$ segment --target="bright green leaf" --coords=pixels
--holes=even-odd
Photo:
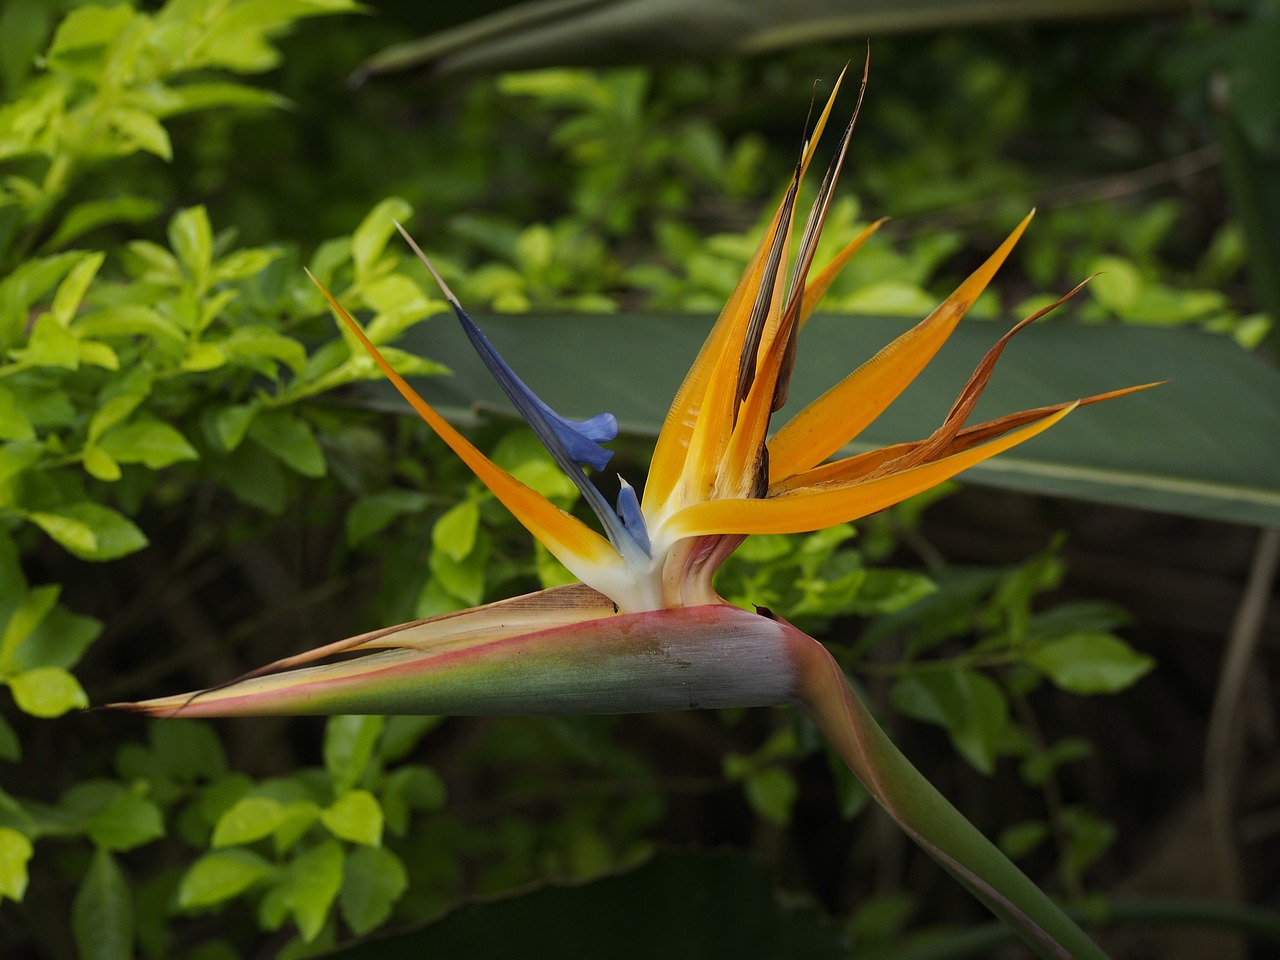
[[[15,830],[5,826],[0,826],[0,902],[7,898],[20,902],[25,894],[28,882],[27,865],[33,853],[33,847],[27,837]]]
[[[213,233],[206,209],[201,205],[179,211],[171,218],[168,228],[168,236],[172,250],[188,275],[201,287],[207,285],[212,265],[213,247]]]
[[[212,282],[217,283],[245,279],[255,276],[260,273],[275,260],[282,256],[282,251],[270,249],[243,249],[235,252],[217,261],[213,269]]]
[[[92,554],[99,547],[95,533],[90,525],[76,518],[59,514],[43,512],[28,513],[27,518],[38,526],[53,539],[69,551],[81,556]]]
[[[381,201],[364,219],[352,234],[352,258],[358,285],[371,280],[370,272],[373,266],[381,256],[390,238],[395,231],[394,220],[407,223],[413,212],[412,207],[403,199],[392,197]]]
[[[394,905],[407,888],[408,882],[407,873],[399,858],[386,849],[377,847],[362,847],[351,852],[346,859],[339,903],[344,921],[356,934],[364,934],[380,926],[389,916]]]
[[[261,325],[239,327],[219,345],[224,353],[234,361],[257,370],[267,376],[275,376],[277,363],[283,362],[295,373],[300,373],[306,365],[307,359],[306,351],[300,342]]]
[[[131,8],[124,4],[108,6],[95,4],[81,7],[70,12],[59,24],[48,50],[48,56],[52,58],[67,52],[106,45],[115,39],[136,14]]]
[[[95,366],[112,371],[117,371],[121,368],[119,356],[113,348],[107,344],[102,342],[81,339],[78,344],[78,358],[80,363],[91,366]]]
[[[111,126],[124,140],[125,153],[142,150],[168,161],[172,159],[172,146],[168,133],[160,122],[151,114],[141,109],[118,107],[105,113],[103,120]]]
[[[194,82],[171,87],[167,91],[168,96],[160,115],[167,117],[182,113],[226,106],[244,109],[263,108],[280,108],[288,105],[288,100],[273,92],[236,83],[222,82]]]
[[[294,916],[303,941],[311,941],[318,935],[341,888],[343,872],[343,855],[341,847],[334,841],[330,840],[321,843],[303,853],[290,864],[273,891]]]
[[[185,371],[193,373],[207,372],[224,366],[227,362],[227,356],[219,344],[213,343],[195,343],[190,345],[187,353],[181,363],[181,368]]]
[[[152,469],[160,469],[177,462],[198,459],[198,453],[180,432],[173,427],[157,420],[141,419],[109,431],[98,445],[120,463],[140,463]]]
[[[11,675],[5,679],[17,706],[26,713],[41,718],[53,718],[62,715],[71,710],[87,707],[89,703],[88,697],[75,677],[63,668],[45,665]]]
[[[27,344],[24,348],[11,351],[14,357],[30,365],[41,367],[57,367],[75,370],[79,365],[79,340],[75,333],[63,326],[50,313],[44,313],[37,319]]]
[[[482,537],[477,539],[477,547],[460,560],[454,560],[449,553],[433,549],[430,555],[429,564],[434,578],[447,592],[467,605],[475,605],[481,602],[483,596],[488,557],[487,539]]]
[[[118,463],[113,457],[100,447],[86,447],[82,452],[82,462],[85,469],[90,475],[105,482],[114,482],[121,478],[122,472]]]
[[[6,667],[16,672],[40,666],[56,666],[69,670],[77,664],[87,648],[101,633],[103,623],[93,618],[72,613],[61,606],[54,606],[43,620],[4,659]]]
[[[181,269],[178,261],[169,250],[153,242],[145,240],[134,240],[127,243],[125,249],[124,266],[135,279],[148,283],[156,283],[168,286],[180,286],[183,281]]]
[[[192,910],[215,905],[235,897],[270,875],[274,869],[270,863],[250,851],[241,848],[208,853],[191,865],[180,882],[177,895],[177,904],[183,909]]]
[[[330,806],[321,811],[321,819],[326,828],[336,837],[356,843],[373,846],[380,844],[383,826],[383,814],[376,798],[366,790],[354,789],[343,794]]]
[[[1115,693],[1130,686],[1154,667],[1154,659],[1139,653],[1114,635],[1100,632],[1082,632],[1047,642],[1026,655],[1026,661],[1046,675],[1057,686],[1076,694]]]
[[[475,546],[480,516],[478,503],[470,498],[458,503],[443,514],[435,524],[432,531],[432,541],[434,548],[455,561],[461,561],[471,553]]]
[[[330,718],[326,725],[323,749],[325,766],[339,791],[348,789],[359,783],[364,776],[386,722],[384,717],[372,715],[338,715]]]
[[[16,442],[0,445],[0,484],[4,483],[34,464],[39,460],[43,449],[42,444],[31,442]]]
[[[0,637],[0,669],[8,666],[13,655],[45,619],[56,604],[61,591],[60,585],[44,585],[29,590],[12,611]]]
[[[54,510],[34,512],[25,515],[70,552],[82,559],[98,561],[116,559],[146,547],[149,542],[140,530],[129,520],[117,512],[99,504],[85,501],[63,505]]]
[[[100,268],[106,255],[98,251],[87,255],[70,270],[56,290],[51,306],[50,313],[53,318],[64,327],[69,325],[79,309],[90,284]]]
[[[87,436],[89,444],[95,444],[105,432],[126,420],[146,397],[140,393],[126,393],[107,400],[93,415],[88,426]]]
[[[0,385],[0,440],[11,441],[27,441],[35,439],[35,433],[32,423],[19,404],[13,393],[6,386]]]
[[[285,807],[280,801],[264,796],[249,796],[240,799],[219,817],[212,835],[211,846],[215,848],[244,845],[270,836],[288,817]]]
[[[176,324],[162,316],[153,308],[139,304],[117,304],[88,312],[75,323],[75,329],[83,337],[129,337],[140,336],[163,342],[167,345],[185,342],[185,334]]]

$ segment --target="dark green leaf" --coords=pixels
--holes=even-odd
[[[114,851],[127,851],[147,843],[164,835],[163,817],[157,806],[150,801],[123,789],[92,816],[86,825],[89,836],[101,848]]]
[[[704,960],[710,956],[745,960],[847,960],[850,951],[844,933],[810,904],[779,897],[762,865],[740,856],[661,854],[638,869],[571,887],[549,887],[502,900],[463,907],[438,921],[411,931],[341,949],[332,954],[334,960],[394,960],[428,957],[476,957],[533,960],[607,956],[614,960]]]
[[[1114,824],[1081,807],[1068,807],[1063,810],[1061,818],[1067,834],[1067,846],[1060,865],[1061,871],[1069,886],[1077,886],[1085,871],[1115,842],[1118,832]]]
[[[346,859],[339,903],[344,921],[357,934],[367,933],[382,924],[388,918],[395,903],[404,892],[408,884],[407,874],[399,858],[386,849],[374,847],[362,847],[351,852]]]
[[[348,545],[354,546],[385,529],[397,518],[403,515],[420,511],[426,506],[428,499],[425,494],[406,490],[387,490],[361,497],[352,507],[346,517],[346,537]]]
[[[446,788],[442,779],[431,769],[417,765],[408,765],[400,767],[387,776],[380,793],[380,801],[387,829],[402,836],[409,827],[410,810],[431,811],[443,808],[447,798]]]
[[[283,510],[287,493],[287,485],[284,472],[278,461],[257,444],[241,444],[220,466],[219,473],[222,480],[235,496],[242,501],[274,515],[279,515]]]
[[[309,425],[295,414],[282,410],[268,410],[261,413],[255,418],[249,428],[249,436],[263,449],[300,474],[310,477],[320,477],[326,473],[325,457]]]
[[[0,715],[0,760],[16,763],[20,761],[22,753],[21,744],[15,731],[4,717]]]
[[[1008,348],[978,409],[975,420],[1157,379],[1170,382],[1147,392],[1075,412],[1045,434],[962,475],[964,479],[1005,487],[1251,524],[1280,525],[1280,407],[1280,372],[1226,339],[1187,330],[1046,324],[1027,329]],[[494,315],[478,320],[502,355],[521,358],[520,369],[538,372],[530,384],[550,406],[572,417],[609,409],[625,431],[655,437],[678,385],[709,327],[684,315],[517,317]],[[937,427],[966,378],[1007,325],[966,320],[914,385],[845,452],[926,437]],[[791,402],[777,417],[777,424],[839,380],[908,327],[904,320],[818,315],[801,334]],[[477,405],[508,411],[509,403],[465,345],[411,330],[400,343],[449,365],[455,376],[416,382],[424,397],[460,422],[474,421]]]
[[[76,895],[72,911],[72,926],[81,960],[127,960],[134,956],[134,905],[129,883],[108,850],[100,849],[95,852],[93,859]]]
[[[1032,852],[1040,846],[1049,836],[1049,827],[1044,821],[1032,820],[1014,824],[1002,830],[998,839],[999,847],[1012,859],[1018,859]]]
[[[986,774],[993,773],[997,749],[1008,718],[1008,702],[998,685],[985,675],[971,670],[952,669],[948,670],[922,670],[905,676],[893,685],[891,695],[894,705],[908,716],[943,726],[955,746],[975,768]]]
[[[44,243],[44,249],[55,250],[101,226],[118,222],[139,223],[152,219],[161,209],[160,204],[154,199],[126,194],[105,199],[90,200],[73,206],[63,218],[54,234]]]

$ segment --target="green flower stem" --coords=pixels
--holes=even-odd
[[[793,648],[800,662],[801,688],[797,704],[817,724],[871,795],[916,842],[1007,924],[1039,955],[1048,960],[1106,960],[1106,954],[1038,887],[916,770],[885,734],[851,688],[841,668],[821,644],[811,640],[807,645],[798,640]]]
[[[1280,945],[1280,913],[1255,907],[1198,900],[1164,899],[1142,900],[1104,903],[1100,910],[1071,910],[1067,911],[1085,924],[1107,927],[1136,924],[1153,927],[1182,926],[1214,928],[1249,936],[1260,942]],[[895,960],[960,960],[990,956],[993,950],[1014,938],[1014,933],[1003,923],[995,923],[951,934],[944,939],[906,948],[894,955]]]

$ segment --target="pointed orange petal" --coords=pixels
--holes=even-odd
[[[1070,404],[1039,421],[975,448],[900,472],[891,472],[879,478],[798,488],[763,499],[715,500],[691,505],[671,517],[663,527],[668,536],[683,537],[715,534],[792,533],[824,529],[837,523],[850,521],[884,509],[947,480],[966,469],[1039,434],[1068,414],[1077,404]]]
[[[623,563],[617,552],[605,538],[497,466],[457,431],[414,390],[386,360],[356,322],[313,275],[313,280],[336,314],[364,347],[404,398],[522,524],[535,537],[574,574],[589,581],[600,568],[615,568]]]
[[[921,323],[908,331],[803,410],[777,432],[769,444],[771,483],[814,466],[835,452],[874,420],[915,378],[943,344],[972,303],[982,293],[1013,248],[1029,222],[1034,211],[1022,221],[990,257]]]
[[[805,487],[867,479],[882,467],[900,461],[905,463],[913,452],[927,444],[929,440],[918,440],[867,451],[835,461],[828,462],[785,479],[770,487],[770,496]],[[932,459],[938,460],[970,449],[1023,426],[1043,419],[1069,407],[1082,407],[1154,387],[1158,382],[1115,390],[1075,400],[1009,414],[962,429],[942,448],[934,452]]]
[[[739,349],[774,237],[784,214],[789,214],[786,196],[774,214],[744,272],[674,398],[659,434],[646,483],[642,501],[645,512],[650,513],[671,498],[685,474],[690,442],[696,427],[706,412],[704,401],[723,359],[736,345]],[[829,117],[846,71],[842,71],[805,146],[799,168],[799,178],[803,178]],[[717,426],[727,432],[731,424],[723,423]],[[701,470],[711,469],[713,465],[703,464]]]

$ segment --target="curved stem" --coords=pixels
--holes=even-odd
[[[1106,954],[1037,886],[918,772],[885,734],[851,688],[841,668],[822,645],[810,638],[796,643],[802,680],[797,705],[815,722],[876,801],[926,851],[1010,927],[1042,958],[1049,960],[1106,960]]]
[[[1100,911],[1093,910],[1077,912],[1081,921],[1106,927],[1137,924],[1153,927],[1186,926],[1215,928],[1251,936],[1260,942],[1280,945],[1280,914],[1266,909],[1210,901],[1171,899],[1144,899],[1106,903]],[[990,956],[993,949],[1012,940],[1013,934],[1004,924],[985,924],[947,937],[943,940],[923,943],[895,954],[895,960],[959,960]]]

